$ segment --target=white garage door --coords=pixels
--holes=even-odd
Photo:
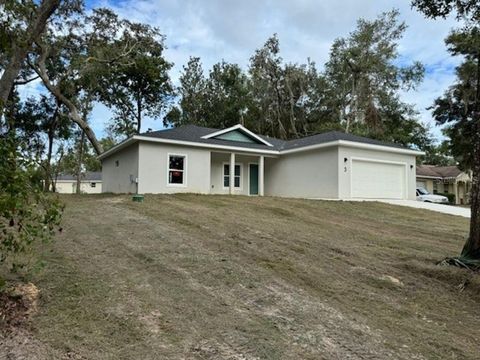
[[[357,198],[399,199],[406,199],[406,187],[405,182],[406,178],[405,169],[405,165],[361,160],[352,160],[351,182],[352,190],[352,197]]]

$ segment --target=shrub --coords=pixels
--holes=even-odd
[[[57,197],[50,194],[43,193],[40,187],[31,180],[36,168],[35,158],[26,149],[26,145],[12,135],[0,136],[0,266],[4,266],[8,262],[14,270],[25,266],[18,260],[18,256],[32,250],[33,243],[49,241],[60,223],[63,208]]]
[[[456,199],[455,194],[447,193],[448,194],[443,194],[447,197],[450,204],[454,204],[456,203]]]

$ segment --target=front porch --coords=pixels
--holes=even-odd
[[[256,155],[221,152],[211,152],[210,175],[210,194],[217,194],[245,195],[258,196],[264,196],[265,172],[265,157],[262,155]]]

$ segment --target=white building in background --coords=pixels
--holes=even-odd
[[[97,194],[102,192],[102,172],[87,172],[82,174],[81,181],[81,193],[90,194]],[[76,194],[76,189],[77,181],[75,175],[67,174],[57,176],[55,189],[57,193],[70,194]]]

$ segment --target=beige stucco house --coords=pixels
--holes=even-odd
[[[455,194],[455,204],[469,204],[469,195],[472,183],[472,179],[470,174],[461,170],[456,166],[445,166],[421,165],[416,168],[417,176],[417,187],[421,187],[434,194]]]
[[[102,192],[102,172],[86,172],[81,175],[81,182],[80,187],[81,193],[92,194],[97,194]],[[70,194],[76,193],[77,180],[75,175],[68,174],[64,174],[57,177],[55,181],[55,191],[59,193]]]
[[[415,164],[416,156],[424,153],[395,145],[339,132],[330,132],[288,141],[257,135],[240,125],[221,130],[188,125],[176,128],[140,134],[129,138],[101,155],[103,178],[103,192],[122,193],[172,193],[185,192],[207,194],[230,194],[339,199],[365,198],[415,199],[416,173]]]

